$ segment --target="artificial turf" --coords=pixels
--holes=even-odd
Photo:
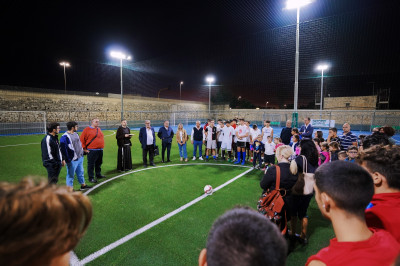
[[[77,256],[81,259],[142,226],[187,203],[202,194],[204,185],[210,184],[215,187],[245,171],[245,168],[206,165],[196,159],[195,163],[204,164],[197,166],[175,166],[152,169],[123,176],[101,186],[89,194],[94,206],[94,217],[87,234],[76,249]],[[254,208],[261,193],[259,182],[262,177],[262,171],[254,170],[215,193],[151,229],[89,263],[91,265],[192,265],[197,263],[197,258],[201,249],[205,247],[207,234],[214,220],[227,210],[236,205],[247,205]],[[44,135],[25,135],[21,136],[0,137],[0,181],[17,182],[23,177],[28,175],[47,176],[46,171],[41,162],[40,142]],[[303,247],[299,245],[288,257],[287,265],[304,265],[308,257],[329,244],[329,239],[333,237],[333,231],[328,221],[322,218],[314,200],[312,199],[309,210],[309,244]],[[121,174],[116,170],[117,148],[114,131],[105,131],[105,145],[102,172],[109,178]],[[141,159],[142,153],[137,139],[138,133],[134,132],[132,152],[134,170],[143,168]],[[160,156],[156,157],[155,162],[157,166],[180,163],[177,144],[173,142],[171,153],[172,163],[162,164]],[[66,172],[64,167],[60,174],[59,184],[64,185]],[[192,145],[188,143],[188,158],[192,158]],[[29,144],[18,146],[4,147],[4,145]],[[79,189],[79,184],[75,181],[74,189]],[[161,146],[158,138],[156,143]]]

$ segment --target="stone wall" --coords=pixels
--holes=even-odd
[[[371,96],[367,96],[345,97],[324,97],[324,106],[323,104],[324,109],[328,109],[329,110],[333,109],[338,110],[375,110],[376,108],[377,101],[377,97],[378,96],[375,95]]]

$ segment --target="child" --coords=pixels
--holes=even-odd
[[[322,144],[321,142],[321,147],[320,160],[320,164],[318,165],[324,164],[330,162],[330,160],[329,147],[327,142],[323,142]]]
[[[357,157],[358,152],[358,148],[355,146],[353,145],[349,147],[347,151],[347,156],[348,156],[345,160],[345,161],[354,162],[355,162],[355,158]]]
[[[314,133],[314,138],[318,138],[320,141],[320,143],[324,142],[323,133],[323,132],[319,130]]]
[[[221,147],[222,149],[222,159],[225,160],[225,152],[227,149],[228,153],[228,162],[232,162],[231,158],[232,156],[231,149],[232,151],[232,141],[234,133],[234,130],[232,126],[231,125],[231,121],[227,120],[225,124],[226,126],[222,128],[222,130],[221,134],[223,135]]]
[[[282,141],[280,137],[276,137],[274,138],[275,148],[275,152],[277,148],[284,145],[282,142]]]
[[[267,137],[267,141],[264,145],[265,147],[264,156],[265,168],[262,170],[265,170],[268,166],[273,165],[274,165],[275,161],[275,143],[272,142],[272,137],[270,136]]]
[[[321,149],[320,144],[321,142],[319,138],[314,138],[313,140],[315,144],[319,154],[320,152],[321,154]]]
[[[335,161],[328,164],[321,165],[315,172],[315,198],[318,206],[323,216],[332,222],[333,227],[336,237],[330,241],[330,245],[309,258],[306,265],[387,265],[391,265],[397,256],[400,249],[400,244],[386,231],[374,228],[368,228],[365,217],[365,210],[371,199],[374,193],[374,185],[370,174],[359,165],[342,161]]]
[[[254,154],[253,161],[253,166],[254,168],[259,169],[261,169],[262,165],[261,158],[261,154],[263,145],[262,140],[262,136],[260,133],[257,138],[254,140],[253,145],[253,149]],[[259,164],[256,168],[256,163],[258,159]]]
[[[256,124],[253,124],[252,128],[250,130],[250,146],[251,160],[250,160],[252,163],[253,155],[254,145],[253,147],[254,142],[258,137],[261,133],[260,128],[259,130]]]
[[[222,131],[221,133],[223,126],[224,128],[224,121],[222,119],[218,119],[218,125],[216,126],[217,130],[217,146],[216,157],[217,159],[220,153],[222,142]]]
[[[333,141],[329,143],[330,160],[333,161],[338,160],[339,147],[339,143],[335,141]]]
[[[347,155],[346,151],[339,151],[338,154],[338,160],[342,160],[343,161],[347,159]]]

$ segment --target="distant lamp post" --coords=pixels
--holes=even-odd
[[[131,60],[131,56],[128,56],[121,52],[112,51],[110,54],[111,57],[116,58],[120,60],[120,78],[121,96],[121,119],[122,121],[124,116],[123,105],[123,87],[122,70],[122,65],[123,67],[122,61],[125,60]]]
[[[321,71],[321,88],[320,105],[320,118],[322,119],[323,102],[323,80],[324,70],[326,70],[330,67],[326,64],[321,64],[317,66],[317,70]]]
[[[211,85],[215,80],[216,79],[212,76],[207,76],[206,78],[206,82],[208,82],[209,86],[209,113],[210,113],[211,95]]]
[[[180,101],[181,99],[181,90],[182,86],[184,83],[182,80],[180,83]]]
[[[63,65],[64,73],[64,79],[65,95],[66,93],[66,67],[70,67],[70,64],[67,62],[63,62],[65,61],[59,63],[62,67]]]
[[[312,3],[312,0],[288,0],[286,3],[286,9],[297,9],[297,14],[296,35],[296,44],[295,65],[295,78],[294,99],[294,109],[292,117],[293,125],[295,127],[297,127],[298,117],[297,109],[298,101],[298,80],[299,58],[299,26],[300,8],[309,4]]]

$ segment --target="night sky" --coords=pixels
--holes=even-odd
[[[67,89],[71,91],[102,92],[120,93],[118,61],[108,56],[110,50],[119,48],[133,56],[133,61],[126,63],[124,70],[124,93],[155,97],[161,88],[170,88],[161,93],[161,97],[179,98],[179,82],[183,79],[182,99],[207,101],[208,89],[204,81],[206,74],[213,74],[216,78],[213,94],[224,91],[236,97],[240,96],[256,105],[263,107],[268,100],[270,108],[293,104],[294,69],[295,65],[295,34],[296,10],[284,10],[285,1],[204,0],[200,1],[32,1],[9,1],[1,4],[0,19],[2,53],[0,57],[0,85],[12,85],[64,90],[63,70],[58,63],[64,59],[73,65],[67,72]],[[320,75],[314,68],[320,62],[328,62],[331,66],[324,81],[326,95],[337,96],[370,95],[380,89],[391,89],[391,107],[399,108],[400,64],[400,31],[398,19],[400,4],[394,0],[318,0],[300,10],[300,48],[299,105],[304,107],[314,102],[316,92],[320,87]]]

